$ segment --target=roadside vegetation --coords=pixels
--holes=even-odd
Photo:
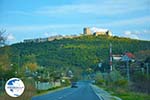
[[[122,76],[121,75],[118,71],[115,71],[108,74],[105,74],[105,75],[101,73],[98,73],[96,76],[96,85],[97,85],[101,88],[102,88],[107,91],[109,91],[110,94],[121,98],[123,100],[149,100],[150,96],[149,93],[150,95],[150,88],[149,86],[150,80],[146,78],[144,78],[145,76],[141,74],[138,73],[138,76],[136,73],[136,77],[133,76],[129,83],[128,83],[127,79]]]

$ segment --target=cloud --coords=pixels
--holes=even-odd
[[[36,31],[40,30],[43,30],[53,27],[49,25],[30,25],[22,26],[24,25],[20,26],[7,26],[6,28],[11,31],[33,31],[38,30]]]
[[[150,22],[150,17],[148,16],[143,16],[141,17],[129,19],[119,20],[108,23],[106,23],[103,25],[110,26],[121,26],[132,25],[136,26],[134,25],[143,25],[144,23],[144,25],[149,22]]]
[[[95,27],[93,27],[92,26],[91,31],[96,32],[105,32],[109,30],[107,29],[99,28]]]
[[[54,33],[45,32],[44,35],[44,37],[48,37],[58,35],[58,33],[52,32]]]
[[[47,32],[45,32],[44,35],[45,37],[49,37],[51,35]]]
[[[135,39],[141,39],[139,37],[143,36],[144,35],[148,35],[149,34],[150,36],[150,30],[144,30],[138,31],[140,30],[136,30],[134,31],[126,31],[124,32],[124,36],[127,37]]]
[[[146,10],[149,10],[148,3],[150,3],[146,0],[142,1],[143,2],[138,2],[135,0],[129,2],[128,0],[119,0],[115,1],[111,0],[113,1],[98,2],[88,3],[75,4],[65,5],[48,6],[44,6],[35,10],[34,13],[35,14],[39,14],[52,16],[56,14],[57,15],[64,15],[69,14],[69,15],[74,13],[75,14],[92,14],[101,15],[106,16],[104,15],[109,15],[124,14],[134,12]]]
[[[130,37],[134,39],[141,39],[136,35],[132,34],[128,37]]]
[[[124,34],[127,35],[131,35],[131,31],[125,31]]]
[[[149,34],[150,36],[150,30],[149,30],[143,29],[145,30],[139,30],[127,31],[124,32],[125,35],[132,35],[130,34],[140,35]]]
[[[96,0],[98,1],[90,3],[86,2],[77,4],[76,3],[72,4],[59,5],[47,6],[42,6],[33,10],[26,11],[20,10],[11,10],[4,13],[13,14],[17,14],[25,16],[25,15],[28,16],[46,15],[46,16],[67,15],[78,14],[83,15],[81,14],[96,15],[94,14],[103,16],[123,14],[134,12],[148,11],[150,10],[149,6],[150,2],[147,0],[138,1],[138,2],[135,0],[130,1],[130,2],[127,0],[114,0],[100,1]]]
[[[127,37],[135,39],[139,39],[138,35],[133,32],[129,31],[125,31],[124,34],[125,37]]]
[[[6,37],[8,41],[14,41],[15,39],[16,38],[12,35],[14,34],[8,34]]]
[[[146,34],[150,34],[150,30],[143,30],[142,34],[143,33]]]
[[[82,27],[87,25],[83,24],[46,24],[48,25],[44,24],[46,25],[21,25],[17,26],[19,25],[15,26],[5,25],[0,25],[0,27],[2,27],[10,32],[30,32],[35,31],[35,32],[39,31],[43,31],[53,29],[62,29],[66,28],[64,29],[71,28],[77,28]]]
[[[83,16],[81,15],[85,15],[89,14],[87,15],[99,14],[98,7],[98,5],[92,4],[72,4],[74,5],[69,5],[53,6],[46,6],[38,9],[32,12],[33,13],[36,15],[42,15],[51,17],[54,16],[58,15],[57,16],[57,17],[62,16],[67,16],[65,17],[69,16],[69,17],[74,15]]]
[[[87,2],[76,4],[75,3],[71,4],[45,6],[42,6],[33,10],[23,11],[8,11],[9,14],[14,15],[19,15],[26,16],[24,15],[32,17],[42,16],[54,17],[59,19],[60,18],[64,18],[68,23],[67,19],[68,20],[70,21],[70,17],[78,17],[86,19],[86,17],[92,16],[93,19],[94,16],[98,17],[100,17],[95,19],[99,21],[104,20],[102,19],[98,19],[100,18],[104,16],[108,16],[110,17],[115,16],[119,16],[119,15],[123,16],[127,16],[127,17],[124,17],[124,19],[115,19],[111,21],[102,24],[100,25],[109,26],[115,26],[132,25],[139,25],[144,24],[148,22],[150,23],[150,17],[145,15],[149,14],[148,12],[150,9],[150,7],[148,6],[150,3],[150,1],[149,0],[145,0],[139,1],[133,0],[129,2],[128,0],[111,0],[103,1],[96,0],[96,2],[89,3]],[[135,14],[132,12],[136,12],[136,14],[143,13],[144,11],[144,15],[140,17],[132,18],[127,18],[128,14]],[[47,26],[45,25],[38,29],[46,28],[47,30],[47,27],[53,27],[51,26]],[[28,30],[30,30],[34,29],[34,27],[27,27]],[[21,29],[21,28],[22,27],[18,28]],[[39,26],[34,26],[37,27]],[[58,25],[57,26],[58,28]]]

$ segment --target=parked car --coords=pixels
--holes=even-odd
[[[77,82],[72,82],[71,87],[72,88],[77,88],[78,86],[77,87]]]

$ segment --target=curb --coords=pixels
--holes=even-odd
[[[109,95],[111,94],[106,91],[102,89],[101,89],[95,85],[91,85],[93,84],[90,85],[94,92],[100,100],[112,100],[113,99],[118,100],[122,100],[122,99],[116,96]],[[98,90],[99,90],[99,91],[98,92]],[[101,93],[102,93],[102,94],[101,95]]]
[[[94,89],[93,85],[90,85],[92,89],[96,95],[99,99],[100,100],[104,100],[104,98],[97,93]]]

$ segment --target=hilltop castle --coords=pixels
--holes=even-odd
[[[79,36],[75,35],[65,36],[59,35],[55,35],[57,36],[46,37],[48,38],[42,38],[30,39],[26,39],[25,38],[24,43],[28,43],[32,42],[36,43],[43,42],[52,41],[57,39],[58,40],[65,38],[73,38],[80,37],[80,34]],[[96,36],[101,35],[105,35],[112,36],[112,35],[111,31],[110,31],[106,29],[99,30],[94,32],[95,33],[92,33],[89,27],[87,27],[83,29],[83,34],[86,35],[95,35]]]
[[[86,35],[95,35],[96,36],[101,35],[105,35],[112,36],[112,32],[110,30],[106,29],[96,30],[93,34],[91,31],[89,27],[87,27],[83,29],[83,34]]]

